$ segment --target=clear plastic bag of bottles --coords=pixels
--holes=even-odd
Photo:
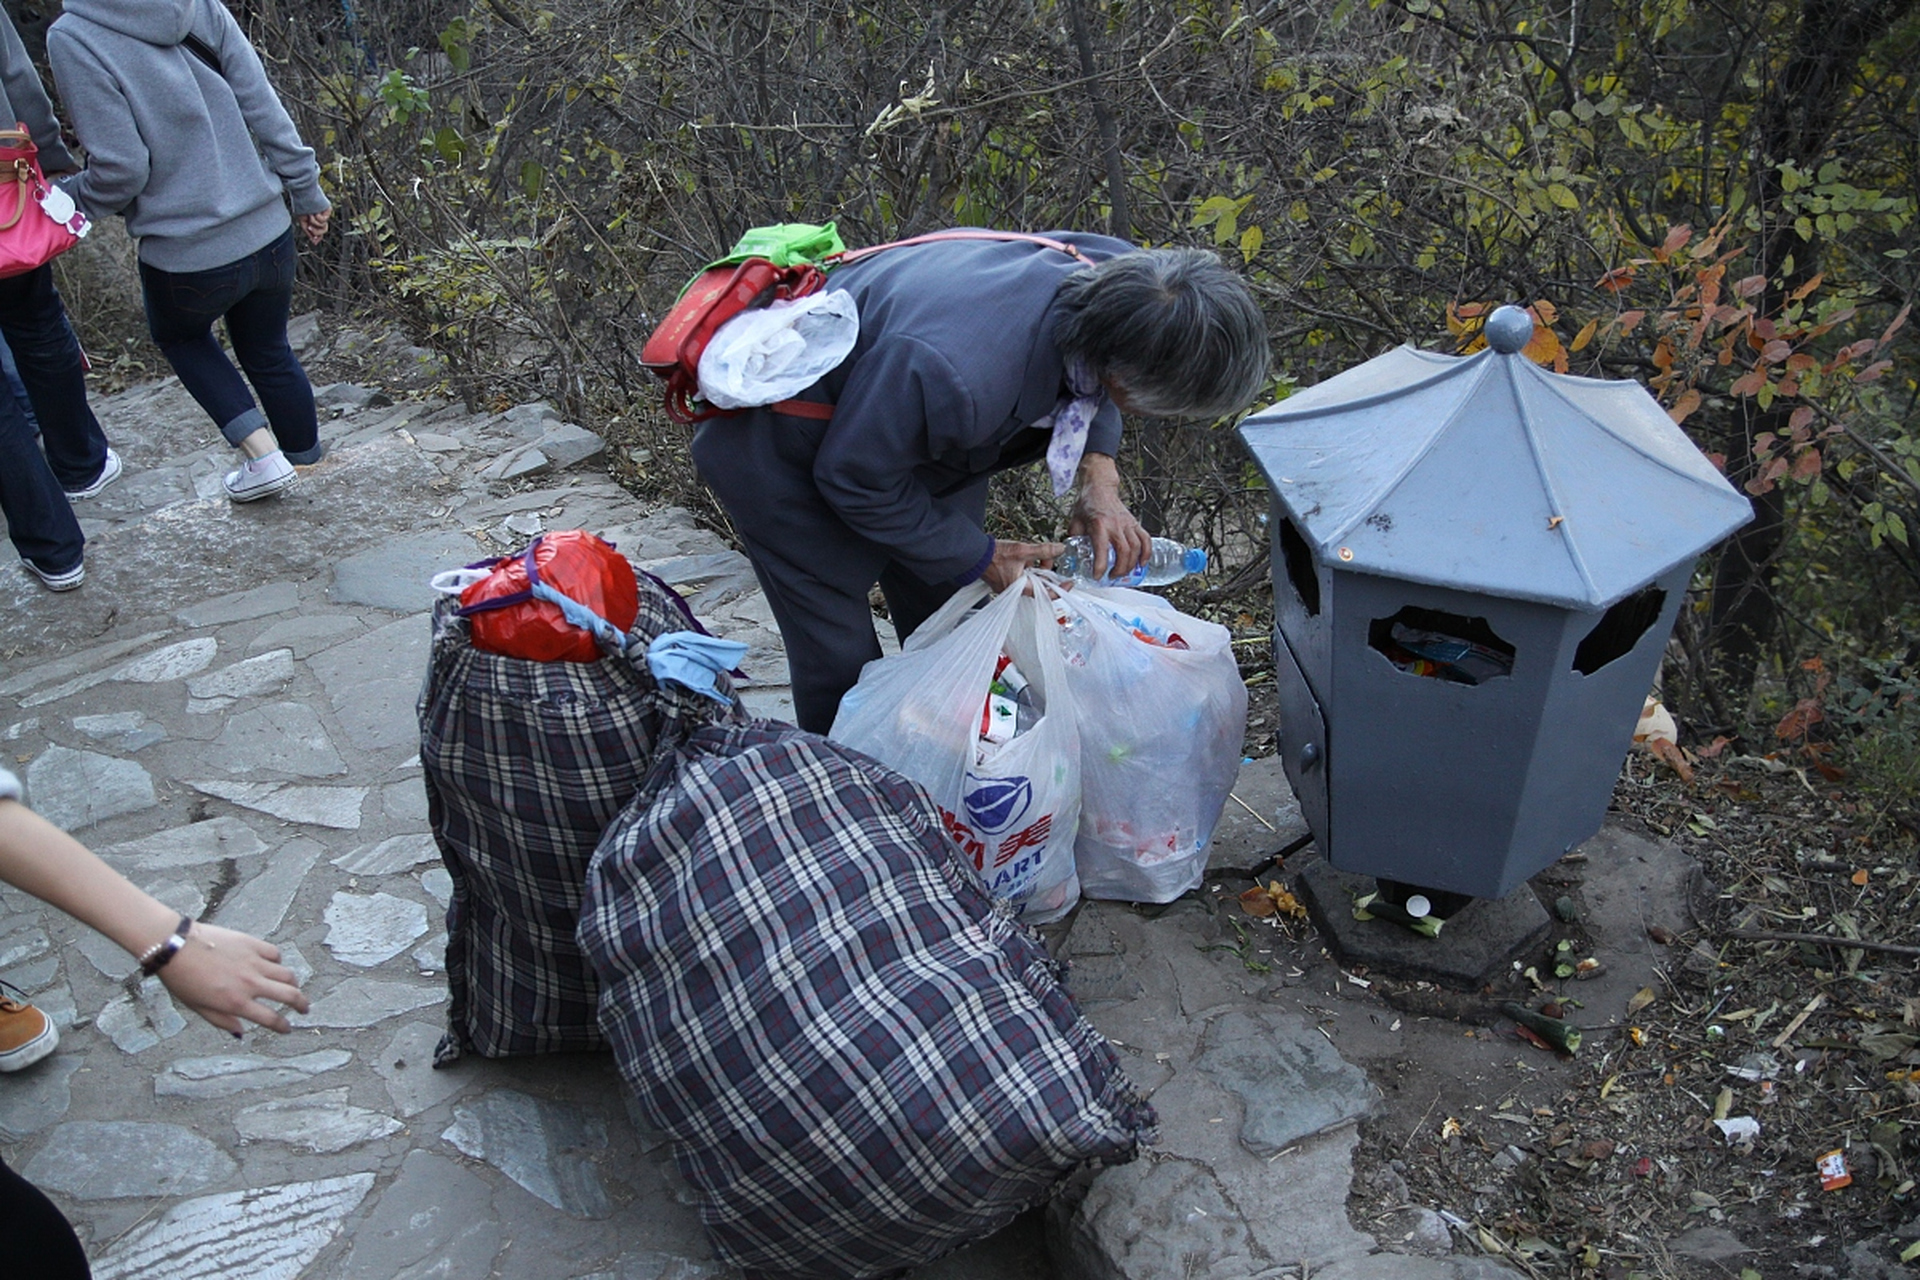
[[[1085,897],[1164,903],[1199,885],[1204,872],[1208,842],[1238,775],[1245,735],[1247,697],[1226,628],[1177,611],[1156,595],[1124,589],[1078,585],[1055,601],[1058,636],[1080,735],[1082,800],[1075,861]]]

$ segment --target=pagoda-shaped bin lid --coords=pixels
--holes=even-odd
[[[1245,418],[1238,431],[1318,559],[1343,569],[1576,609],[1602,609],[1707,549],[1751,519],[1751,507],[1638,383],[1556,375],[1519,353],[1532,334],[1532,318],[1518,308],[1502,307],[1487,321],[1488,348],[1460,358],[1402,346]]]

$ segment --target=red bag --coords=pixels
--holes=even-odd
[[[639,608],[637,582],[630,563],[605,541],[585,531],[564,531],[537,536],[523,552],[470,566],[493,571],[460,592],[460,615],[469,619],[472,646],[478,650],[538,661],[596,662],[603,656],[593,630],[570,621],[559,604],[536,597],[535,586],[545,586],[588,610],[621,634],[631,630]]]
[[[63,223],[40,206],[50,192],[37,158],[37,148],[25,123],[17,123],[13,129],[0,131],[0,278],[16,276],[36,269],[77,244],[90,225],[85,214],[75,209]],[[62,192],[56,198],[71,203]]]
[[[674,421],[690,424],[725,412],[699,403],[697,371],[700,357],[718,328],[743,311],[767,305],[773,301],[802,298],[817,291],[825,282],[825,272],[810,262],[782,268],[765,258],[751,257],[742,262],[711,267],[695,278],[646,342],[641,355],[642,363],[665,383],[665,408]],[[832,406],[812,406],[829,414]],[[803,402],[782,402],[789,406]]]

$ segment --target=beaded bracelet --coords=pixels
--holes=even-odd
[[[155,976],[185,945],[187,935],[194,922],[191,917],[183,915],[175,931],[167,938],[142,954],[138,961],[141,974],[150,977]]]

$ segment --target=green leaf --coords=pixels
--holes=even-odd
[[[521,164],[519,172],[519,184],[529,199],[538,199],[543,186],[545,169],[538,163],[529,159]]]
[[[1578,198],[1570,188],[1561,183],[1552,183],[1547,188],[1547,194],[1550,200],[1559,208],[1569,210],[1576,210],[1580,207]]]

